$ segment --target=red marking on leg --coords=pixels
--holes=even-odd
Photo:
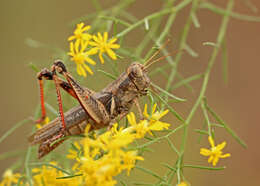
[[[40,93],[41,108],[42,114],[41,118],[35,121],[37,123],[41,123],[44,119],[46,116],[46,111],[44,103],[44,95],[43,84],[43,80],[41,79],[42,80],[37,80],[39,81]]]
[[[61,100],[61,96],[59,86],[57,82],[56,75],[53,75],[53,79],[55,84],[57,96],[57,98],[59,106],[59,112],[62,123],[62,130],[63,132],[66,128],[66,126],[65,122],[63,109]]]

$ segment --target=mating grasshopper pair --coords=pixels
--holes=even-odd
[[[85,87],[79,85],[67,70],[62,61],[55,61],[50,70],[45,68],[38,73],[37,76],[39,83],[40,89],[42,116],[37,122],[41,122],[45,119],[46,115],[43,92],[43,79],[48,80],[53,80],[55,84],[59,106],[59,112],[60,116],[41,128],[29,137],[29,141],[32,145],[36,144],[40,144],[38,152],[38,158],[43,157],[54,149],[66,139],[64,137],[83,133],[86,126],[89,122],[91,126],[90,130],[100,129],[113,124],[117,118],[122,119],[130,110],[134,103],[137,107],[141,117],[143,116],[138,102],[138,98],[147,94],[147,89],[150,85],[150,80],[147,74],[147,68],[152,64],[162,59],[160,58],[148,64],[153,57],[158,54],[159,49],[144,65],[136,62],[132,63],[118,78],[102,90],[99,92],[95,92]],[[63,113],[60,91],[60,87],[70,94],[72,96],[77,99],[80,105],[71,109],[65,113]],[[58,77],[57,72],[64,76],[67,81],[67,83]]]

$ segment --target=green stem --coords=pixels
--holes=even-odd
[[[177,6],[172,8],[162,10],[160,11],[145,17],[142,19],[133,24],[126,29],[116,35],[117,38],[121,37],[125,35],[129,32],[131,31],[142,24],[147,20],[148,21],[155,18],[159,17],[163,15],[168,14],[170,13],[179,11],[179,10],[184,7]],[[184,0],[183,2],[187,3],[187,4],[193,0]]]
[[[186,124],[184,128],[184,130],[181,147],[180,152],[183,155],[180,157],[181,161],[178,162],[177,169],[181,169],[182,166],[181,165],[183,158],[184,150],[185,152],[185,147],[187,139],[188,131],[188,127],[193,117],[195,112],[200,104],[205,94],[211,70],[213,66],[217,55],[219,50],[219,47],[215,47],[212,54],[210,59],[208,65],[207,69],[206,69],[203,81],[201,91],[200,89],[200,93],[185,122]],[[224,15],[220,29],[217,39],[217,46],[220,46],[222,42],[227,29],[227,25],[229,20],[229,14],[225,14],[227,15]],[[229,0],[228,4],[227,5],[227,12],[229,12],[232,10],[234,2],[234,0]],[[179,184],[181,180],[178,180],[178,182]]]
[[[197,9],[197,5],[198,7],[199,0],[195,0],[192,2],[192,6],[189,17],[184,27],[184,29],[181,36],[178,52],[175,58],[175,62],[173,63],[169,63],[172,65],[172,69],[169,76],[166,86],[165,90],[168,91],[169,91],[170,88],[177,72],[178,63],[179,63],[182,57],[183,50],[185,47],[187,39],[188,33],[189,32],[192,21],[192,16],[195,12]],[[168,97],[166,95],[165,98],[167,102]],[[164,105],[162,105],[162,108],[164,108]]]

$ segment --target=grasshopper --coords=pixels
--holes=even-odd
[[[90,131],[110,126],[115,122],[117,118],[121,119],[128,114],[133,104],[137,106],[141,119],[142,117],[142,112],[138,102],[138,98],[147,94],[147,90],[150,85],[150,81],[147,68],[152,64],[160,60],[161,58],[154,61],[148,65],[149,61],[160,51],[157,51],[144,65],[140,63],[134,62],[114,81],[99,92],[96,92],[85,87],[80,86],[67,70],[63,62],[59,60],[55,61],[50,70],[46,68],[42,69],[37,75],[38,83],[39,81],[42,115],[40,119],[35,122],[40,123],[46,118],[46,113],[44,104],[43,85],[43,80],[53,80],[55,84],[59,107],[59,114],[60,116],[38,130],[28,138],[31,145],[39,144],[38,154],[38,158],[41,158],[53,150],[65,140],[67,136],[82,134],[87,124],[91,124]],[[73,108],[64,113],[63,112],[60,91],[60,87],[76,99],[77,99],[80,105]],[[66,81],[62,80],[57,74],[57,72],[66,78]]]

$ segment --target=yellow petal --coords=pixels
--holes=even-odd
[[[145,104],[143,115],[147,118],[149,118],[149,115],[147,111],[147,104]]]
[[[226,154],[220,156],[220,158],[226,158],[231,156],[231,154],[230,153],[226,153]]]
[[[80,65],[77,65],[77,68],[76,68],[78,75],[82,75],[80,68]]]
[[[109,44],[113,44],[116,40],[117,42],[117,38],[112,38],[109,42]]]
[[[216,146],[216,150],[219,151],[220,151],[226,146],[226,142],[225,141],[220,144]]]
[[[97,36],[94,35],[93,38],[93,40],[97,42],[98,44],[99,42]]]
[[[216,166],[217,162],[218,164],[219,158],[216,156],[215,156],[212,162],[213,166]]]
[[[211,163],[213,161],[214,157],[214,156],[211,155],[208,159],[208,163]]]
[[[83,67],[81,66],[83,65],[78,65],[79,70],[80,74],[81,75],[85,77],[86,77],[86,73]]]
[[[70,42],[70,52],[73,56],[74,54],[74,46],[73,42]]]
[[[116,60],[117,59],[116,54],[110,49],[108,49],[106,50],[109,56],[114,60]]]
[[[76,148],[79,149],[81,148],[77,142],[75,142],[73,143]]]
[[[80,40],[76,40],[74,47],[76,53],[79,53],[79,48]]]
[[[73,34],[73,36],[70,36],[68,39],[68,41],[74,40],[76,38]]]
[[[108,32],[104,32],[104,41],[106,44],[108,36]]]
[[[210,142],[211,147],[215,147],[215,144],[213,139],[212,136],[209,136],[208,138],[209,144]]]
[[[102,54],[102,52],[99,52],[99,57],[102,64],[104,64],[104,60]]]
[[[160,114],[160,118],[166,115],[169,111],[170,110],[166,110],[161,113]]]
[[[83,52],[86,48],[88,46],[88,42],[87,42],[83,40],[81,40],[81,47],[80,52]]]
[[[93,75],[93,71],[84,63],[83,65],[86,70],[92,75]]]
[[[136,121],[135,116],[133,112],[130,112],[127,116],[127,118],[129,122],[132,126],[135,125],[136,125]]]
[[[120,48],[120,45],[116,44],[112,44],[108,46],[111,48],[116,49]]]
[[[164,122],[158,121],[154,122],[156,123],[152,123],[154,124],[150,126],[149,129],[151,130],[160,131],[166,129],[168,129],[170,125],[170,124]]]
[[[102,34],[101,36],[100,32],[98,32],[98,37],[99,41],[103,42],[101,41],[103,41]]]
[[[82,33],[83,32],[88,30],[92,27],[88,25],[86,26],[82,29]]]
[[[211,151],[205,148],[201,148],[200,150],[200,154],[204,156],[210,156],[211,155]]]
[[[89,45],[94,46],[98,46],[98,43],[96,42],[91,41],[90,40]]]
[[[93,48],[86,52],[88,56],[89,55],[94,55],[98,52],[98,48],[96,47]]]
[[[85,59],[88,63],[92,65],[96,65],[96,62],[90,58],[89,57],[85,57]]]
[[[82,28],[84,25],[84,23],[82,22],[78,24],[77,23],[77,28]]]
[[[152,115],[155,111],[157,106],[156,102],[153,106],[152,111]]]

